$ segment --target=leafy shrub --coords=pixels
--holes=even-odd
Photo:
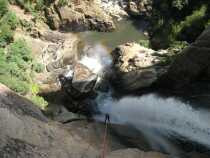
[[[18,23],[18,18],[17,20],[16,14],[10,11],[8,12],[4,15],[0,21],[0,24],[5,24],[9,25],[12,30],[14,30],[16,27]]]
[[[183,9],[185,5],[186,6],[188,4],[188,0],[173,0],[172,2],[172,6],[178,9],[179,10]]]
[[[6,0],[0,0],[0,17],[2,17],[8,10],[8,1]]]
[[[68,0],[59,0],[58,2],[58,6],[63,7],[61,6],[66,6],[68,4]]]
[[[48,105],[48,102],[44,100],[44,98],[37,95],[34,95],[30,97],[30,100],[36,105],[43,110],[45,110]]]
[[[30,90],[32,95],[37,95],[39,92],[39,86],[36,84],[32,84]]]
[[[45,4],[44,0],[37,0],[36,2],[35,9],[39,11],[42,11],[44,9],[45,5]]]
[[[38,72],[36,73],[40,73],[44,71],[44,66],[42,64],[34,62],[32,66],[33,71]]]
[[[150,43],[149,40],[145,40],[141,39],[140,41],[139,39],[139,44],[144,47],[149,48],[150,47]]]
[[[23,40],[18,40],[14,42],[15,43],[10,44],[8,51],[9,57],[8,57],[10,61],[18,63],[20,65],[24,65],[23,67],[25,67],[24,63],[25,65],[26,63],[23,62],[31,62],[32,60],[32,53],[30,49],[27,45],[25,41]],[[28,65],[28,63],[26,64]]]
[[[6,61],[5,52],[3,48],[0,48],[0,62],[2,62]]]
[[[167,0],[157,1],[153,0],[153,4],[152,17],[150,17],[152,22],[152,29],[150,30],[152,35],[152,39],[161,39],[161,43],[166,43],[164,44],[160,44],[160,47],[157,49],[165,48],[169,47],[173,42],[180,41],[186,41],[190,43],[194,41],[205,28],[206,27],[210,24],[209,20],[210,18],[210,1],[208,0],[173,0],[169,1]],[[153,47],[154,42],[153,44],[151,41],[152,47]]]
[[[13,77],[9,75],[0,75],[0,82],[6,85],[13,90],[18,93],[19,93],[23,95],[27,94],[29,90],[29,84],[28,86],[27,82],[21,81],[17,78]]]
[[[0,25],[0,47],[4,47],[8,44],[13,41],[13,36],[14,34],[10,26],[6,24],[2,24],[4,25]]]
[[[8,53],[6,54],[1,50],[0,55],[2,56],[0,59],[0,70],[1,82],[2,82],[10,87],[10,88],[19,93],[25,93],[29,92],[29,88],[28,88],[31,81],[32,80],[30,76],[30,64],[32,59],[31,55],[31,51],[26,45],[25,41],[21,40],[18,40],[13,43],[10,44],[8,48]],[[6,78],[1,76],[5,76],[9,79],[8,80],[4,79]],[[19,83],[19,87],[18,85]]]

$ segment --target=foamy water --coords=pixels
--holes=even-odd
[[[99,43],[91,46],[89,46],[89,45],[85,47],[83,51],[85,52],[85,54],[79,62],[86,66],[95,73],[97,74],[101,73],[104,69],[112,63],[112,60],[106,47]]]
[[[177,99],[173,98],[161,98],[154,94],[150,94],[139,97],[125,97],[119,100],[113,100],[110,95],[105,96],[97,99],[99,111],[104,114],[109,114],[111,122],[119,124],[130,125],[134,127],[143,133],[150,143],[152,147],[156,149],[159,147],[166,148],[170,148],[171,144],[165,138],[175,137],[179,138],[180,137],[185,138],[194,142],[210,147],[210,112],[202,110],[197,110],[193,109],[190,105],[184,103]],[[96,120],[104,119],[104,116],[96,116]]]

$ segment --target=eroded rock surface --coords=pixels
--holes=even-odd
[[[160,65],[161,61],[161,56],[165,55],[160,52],[156,52],[150,49],[143,47],[136,43],[126,43],[128,44],[121,45],[115,49],[112,53],[113,58],[114,76],[113,78],[114,86],[118,87],[121,89],[129,91],[133,91],[151,86],[165,71],[167,67],[166,66],[162,66]]]
[[[6,87],[0,83],[0,126],[1,130],[0,135],[0,157],[5,158],[18,158],[16,157],[26,158],[79,158],[83,157],[88,158],[95,158],[99,156],[99,153],[96,149],[76,135],[71,135],[65,127],[57,123],[53,122],[49,122],[47,118],[40,112],[38,108],[29,101],[11,91]]]
[[[88,30],[107,31],[111,31],[115,29],[115,27],[114,23],[112,19],[98,4],[93,1],[87,0],[74,0],[64,5],[61,5],[58,0],[50,6],[52,7],[50,7],[45,10],[45,14],[48,21],[49,26],[53,29],[59,29],[65,31],[81,31]]]
[[[97,77],[99,77],[94,73],[87,67],[84,65],[80,63],[77,63],[72,70],[65,75],[61,75],[60,78],[60,80],[62,88],[63,89],[72,97],[76,99],[81,99],[81,97],[89,96],[89,94],[93,93],[97,81]]]
[[[128,17],[128,15],[126,11],[125,10],[127,6],[127,2],[122,0],[97,0],[98,3],[102,8],[103,9],[110,15],[118,20],[120,20],[125,17]]]

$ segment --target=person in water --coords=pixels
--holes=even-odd
[[[105,116],[105,123],[108,122],[110,122],[110,117],[108,113],[106,113]]]

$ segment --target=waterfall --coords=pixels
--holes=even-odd
[[[125,97],[119,100],[115,100],[109,95],[101,96],[97,99],[99,111],[103,114],[109,114],[111,122],[117,124],[126,125],[130,125],[134,127],[143,133],[154,149],[158,149],[161,147],[166,148],[170,146],[166,138],[176,137],[177,138],[184,138],[193,142],[196,142],[205,146],[210,147],[210,112],[199,109],[193,109],[190,105],[186,104],[175,98],[162,98],[155,94],[150,94],[139,97]],[[103,120],[105,116],[98,115],[94,118],[98,120]],[[164,150],[169,150],[168,148]]]
[[[98,74],[105,70],[105,68],[111,64],[112,62],[112,60],[110,56],[106,47],[99,43],[96,44],[91,46],[87,45],[84,49],[85,54],[79,62],[86,66],[95,73]]]

